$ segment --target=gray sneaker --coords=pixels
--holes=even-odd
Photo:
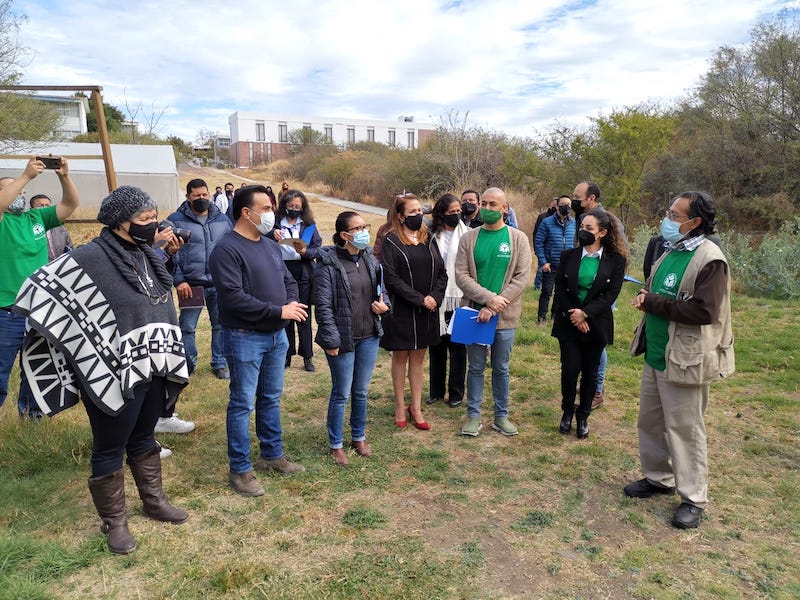
[[[279,458],[271,460],[260,457],[258,458],[255,465],[256,470],[263,472],[268,472],[272,471],[287,475],[305,471],[306,470],[302,465],[288,461],[284,455]]]
[[[509,436],[514,436],[518,434],[517,427],[506,417],[496,417],[492,424],[492,429],[499,431],[502,435]]]
[[[232,488],[240,495],[251,497],[260,496],[265,494],[265,490],[257,481],[252,470],[241,473],[236,473],[230,472],[229,477],[229,481]]]
[[[468,417],[466,422],[462,427],[461,431],[461,435],[475,437],[482,428],[482,421],[480,417]]]

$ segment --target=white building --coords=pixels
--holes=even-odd
[[[54,96],[37,95],[32,97],[34,98],[54,105],[61,116],[61,121],[57,135],[61,139],[68,140],[78,135],[88,133],[87,118],[89,110],[88,99],[85,97],[76,97]]]
[[[279,115],[251,112],[236,112],[229,117],[231,159],[237,167],[244,167],[290,157],[289,131],[307,128],[312,129],[322,134],[326,141],[343,148],[365,141],[376,142],[399,148],[414,148],[434,135],[437,127],[433,124],[415,122],[414,117],[402,116],[395,121],[370,120],[335,117],[310,117]]]

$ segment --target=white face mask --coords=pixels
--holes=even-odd
[[[275,216],[273,211],[268,211],[268,212],[260,214],[260,223],[254,224],[257,229],[263,236],[270,232],[273,228],[275,223]]]

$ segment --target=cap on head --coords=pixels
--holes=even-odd
[[[97,220],[113,229],[117,228],[121,222],[131,220],[143,212],[149,210],[157,210],[157,205],[145,191],[133,186],[122,186],[112,191],[102,202],[98,213]]]

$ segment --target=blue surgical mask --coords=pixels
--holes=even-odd
[[[671,220],[666,216],[662,221],[660,227],[661,235],[672,244],[675,244],[681,240],[686,235],[679,231],[681,224]]]
[[[353,246],[360,250],[365,249],[369,244],[370,240],[370,236],[369,231],[363,230],[357,232],[353,235],[353,239],[351,243]]]

